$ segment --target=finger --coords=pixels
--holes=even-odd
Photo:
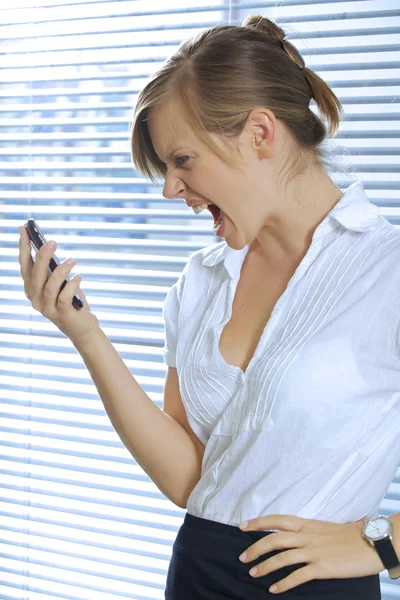
[[[273,584],[269,589],[270,592],[277,594],[287,591],[307,582],[317,578],[314,569],[311,565],[307,565],[306,567],[300,568],[294,571],[287,577]]]
[[[277,515],[269,515],[253,519],[239,525],[240,529],[245,531],[258,530],[271,530],[294,531],[299,531],[302,524],[305,520],[299,517],[291,515],[283,515],[279,514]]]
[[[270,553],[275,550],[298,548],[305,547],[305,542],[304,538],[301,534],[290,532],[281,532],[270,534],[259,540],[245,550],[245,552],[240,555],[239,559],[244,563],[252,562],[264,554]]]
[[[89,310],[90,310],[90,308],[88,302],[84,293],[81,289],[82,288],[78,287],[78,292],[77,292],[82,301],[84,306],[83,308]]]
[[[57,310],[64,312],[72,310],[76,310],[72,303],[73,297],[78,293],[79,286],[82,279],[81,275],[78,273],[71,278],[63,289],[58,296],[57,301]]]
[[[56,246],[52,247],[52,241],[47,241],[40,249],[36,256],[32,269],[30,287],[32,298],[32,302],[35,309],[42,312],[41,304],[45,286],[49,277],[49,263],[51,258],[54,254]]]
[[[309,560],[309,555],[304,548],[300,549],[293,549],[282,552],[273,556],[253,567],[249,572],[252,577],[261,577],[285,567],[296,565],[304,566]]]
[[[69,281],[61,291],[61,287],[69,273],[74,268],[76,261],[72,257],[63,261],[57,266],[52,274],[48,279],[43,291],[43,307],[42,312],[46,317],[51,319],[57,310],[56,306],[58,302],[58,298],[68,286]],[[63,307],[63,301],[60,306]]]

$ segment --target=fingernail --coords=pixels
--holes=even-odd
[[[278,590],[277,586],[274,585],[270,587],[269,590],[272,594],[273,593]]]
[[[247,527],[248,523],[249,522],[244,522],[240,524],[239,527],[239,528],[244,529]]]
[[[242,561],[246,560],[247,556],[246,552],[242,553],[239,557],[240,560]]]
[[[253,576],[257,574],[257,567],[253,567],[249,572],[250,575]]]
[[[52,241],[48,242],[48,247],[50,250],[54,250],[56,246],[56,242]]]
[[[70,265],[75,263],[75,259],[73,257],[69,257],[71,258],[68,258],[65,262]]]

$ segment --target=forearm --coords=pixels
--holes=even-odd
[[[104,332],[99,328],[98,332],[83,344],[74,344],[85,363],[115,430],[130,453],[159,488],[173,502],[184,509],[189,494],[200,478],[201,464],[201,456],[194,442],[182,426],[170,416],[157,407],[136,381]]]

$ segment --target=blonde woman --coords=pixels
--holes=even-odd
[[[252,16],[241,26],[217,26],[184,43],[144,87],[138,98],[132,129],[132,155],[137,168],[151,178],[165,178],[164,197],[183,200],[196,211],[209,208],[214,217],[216,232],[223,241],[193,254],[165,301],[167,375],[163,410],[159,410],[136,382],[101,329],[75,279],[58,292],[70,266],[63,262],[49,279],[46,266],[54,250],[45,245],[33,265],[26,233],[22,230],[20,261],[26,294],[32,304],[66,334],[83,357],[112,422],[125,445],[165,495],[187,512],[173,548],[166,589],[166,600],[259,600],[277,595],[284,599],[379,600],[379,572],[387,568],[392,577],[399,577],[400,515],[377,518],[377,510],[397,469],[400,455],[400,366],[399,343],[400,281],[397,268],[400,245],[400,233],[380,215],[357,181],[342,192],[327,174],[321,142],[337,130],[342,105],[327,84],[308,68],[283,31],[267,18]],[[86,304],[80,312],[70,305],[77,290]],[[328,127],[308,108],[313,97]]]

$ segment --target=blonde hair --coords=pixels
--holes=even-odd
[[[319,147],[328,135],[333,137],[338,129],[342,108],[339,100],[325,81],[309,68],[300,68],[285,50],[285,32],[271,20],[260,16],[248,16],[241,26],[217,26],[204,30],[183,43],[176,53],[172,55],[152,77],[139,94],[133,118],[131,132],[131,148],[133,161],[139,171],[152,180],[165,176],[166,168],[155,152],[151,140],[147,123],[149,110],[170,100],[176,101],[181,114],[198,137],[216,154],[227,162],[231,162],[212,139],[211,133],[218,134],[226,139],[239,135],[243,129],[250,111],[257,106],[266,106],[284,123],[302,150],[313,152],[317,159],[322,161],[324,153]],[[320,114],[327,121],[327,126],[308,106],[313,97]]]

